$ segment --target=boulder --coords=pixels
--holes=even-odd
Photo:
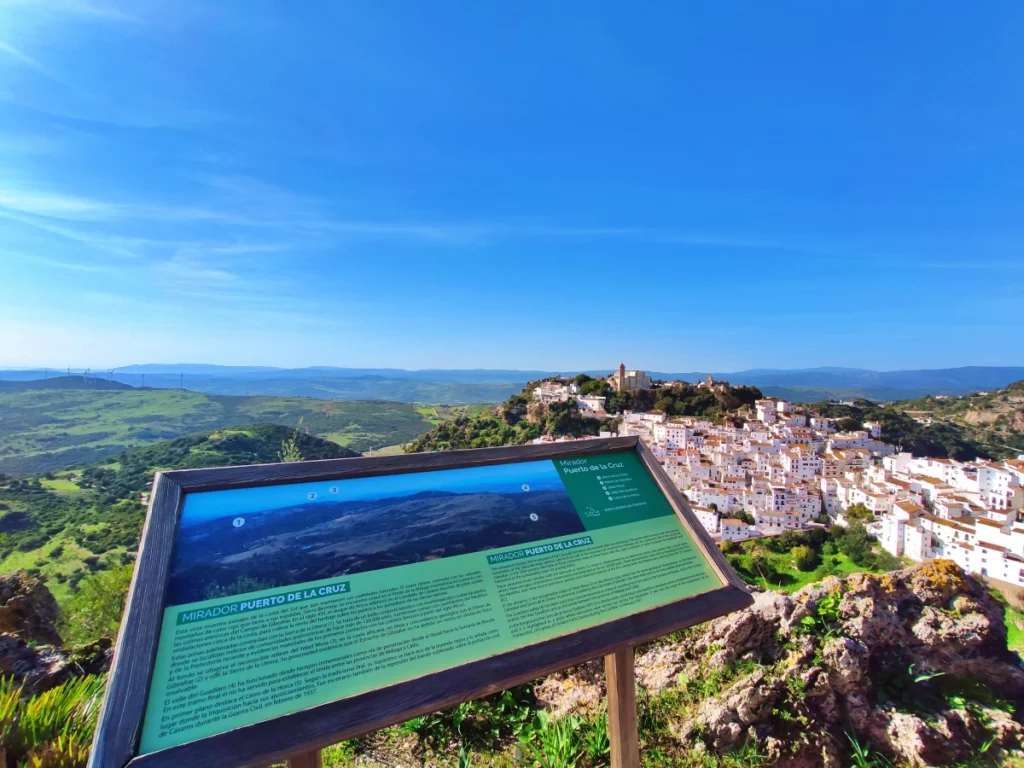
[[[56,627],[59,609],[56,601],[46,586],[40,580],[29,577],[23,569],[6,575],[0,575],[0,634],[7,633],[19,636],[27,641],[59,645],[62,641]]]
[[[56,628],[59,608],[49,589],[40,581],[29,577],[24,570],[6,575],[0,575],[0,677],[12,677],[17,685],[23,686],[26,694],[34,694],[56,686],[78,675],[103,673],[108,671],[112,654],[112,642],[106,638],[90,645],[71,649],[62,647],[62,640]]]
[[[112,640],[105,638],[81,648],[69,649],[51,645],[31,645],[18,635],[0,633],[0,676],[13,678],[16,684],[22,686],[26,694],[35,694],[57,686],[74,677],[81,675],[107,673],[112,657]]]

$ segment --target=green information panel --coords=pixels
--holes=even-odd
[[[360,478],[186,494],[178,529],[158,649],[139,751],[145,754],[422,676],[600,624],[721,587],[720,581],[633,450],[586,456]]]

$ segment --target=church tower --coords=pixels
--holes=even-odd
[[[617,379],[617,385],[616,387],[617,391],[621,392],[625,391],[625,368],[624,363],[620,363],[618,368]]]

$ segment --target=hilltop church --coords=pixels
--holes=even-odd
[[[636,370],[626,370],[624,364],[620,363],[618,370],[607,378],[608,383],[618,392],[628,392],[649,389],[652,382],[651,377],[647,375],[644,371]]]

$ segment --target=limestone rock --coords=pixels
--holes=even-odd
[[[754,606],[689,631],[681,642],[655,644],[637,650],[637,684],[652,692],[714,674],[725,681],[720,691],[694,703],[673,731],[690,749],[723,755],[755,739],[759,751],[784,768],[835,767],[852,764],[853,741],[899,765],[942,766],[968,762],[988,743],[988,757],[997,762],[1024,748],[1024,726],[1016,719],[1024,709],[1024,672],[1019,657],[1007,650],[1003,610],[984,585],[948,561],[933,561],[885,575],[855,574],[843,579],[831,577],[789,596],[773,592],[754,592]],[[604,695],[599,663],[551,677],[538,687],[538,695],[556,715],[578,705],[593,709]],[[993,697],[1016,704],[1016,716],[984,701]]]
[[[105,638],[90,645],[74,649],[68,649],[50,645],[31,645],[19,636],[11,634],[0,634],[0,676],[12,677],[17,685],[24,686],[26,693],[37,693],[54,687],[76,676],[90,674],[99,674],[108,672],[112,655],[112,642]]]
[[[58,608],[56,601],[46,586],[38,580],[30,577],[23,569],[7,575],[0,575],[0,633],[8,633],[20,636],[27,641],[60,645],[62,641],[56,627]]]

